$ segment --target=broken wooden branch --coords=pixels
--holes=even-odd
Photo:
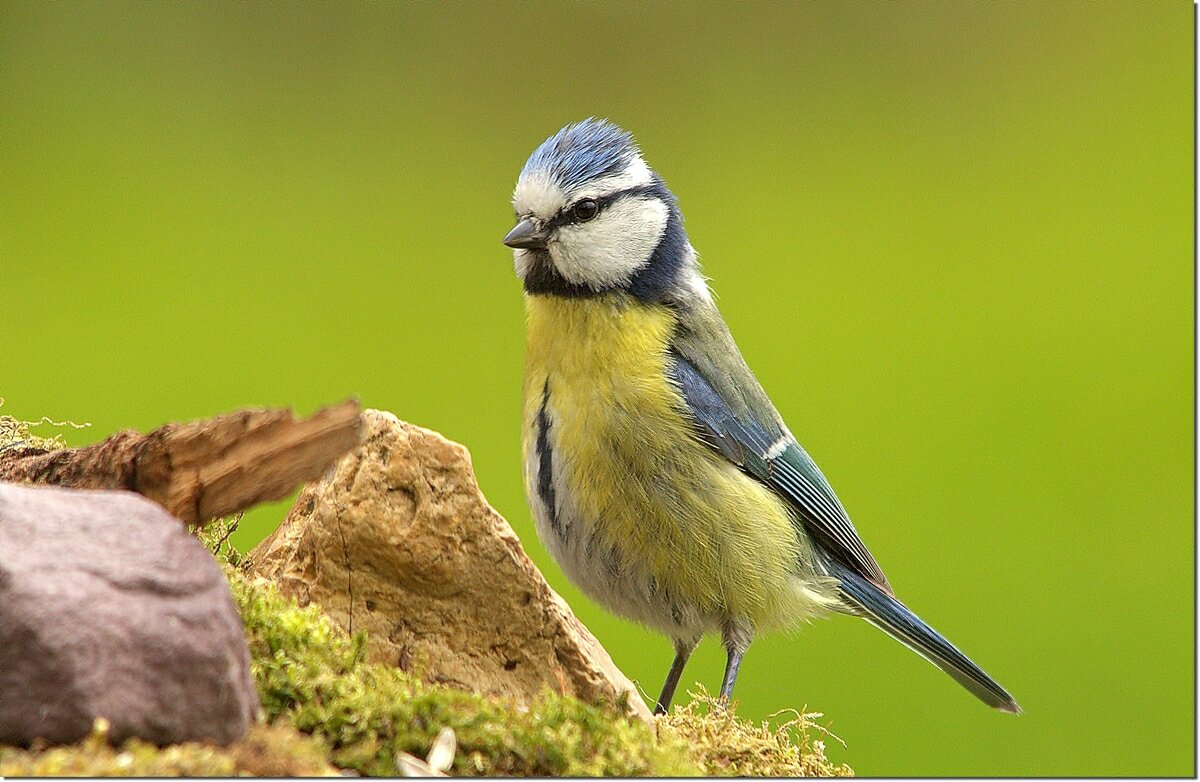
[[[288,409],[252,409],[187,423],[171,423],[145,435],[128,429],[91,446],[50,451],[37,448],[17,448],[0,453],[0,480],[88,489],[125,489],[145,495],[188,524],[201,523],[235,513],[262,502],[281,499],[303,482],[319,477],[342,455],[360,444],[361,426],[358,401],[351,400],[322,409],[309,418],[297,420]]]

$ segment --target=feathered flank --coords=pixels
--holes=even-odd
[[[540,145],[529,158],[522,172],[522,177],[535,173],[544,173],[565,191],[569,191],[579,185],[621,172],[640,154],[631,134],[612,123],[592,117],[563,128]]]

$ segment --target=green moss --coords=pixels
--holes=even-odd
[[[287,719],[280,719],[271,724],[262,723],[255,725],[245,737],[228,748],[238,773],[260,776],[341,776],[340,771],[331,764],[327,745],[318,737],[299,732]]]
[[[700,773],[682,740],[656,741],[651,725],[622,716],[615,705],[589,704],[547,692],[527,709],[474,694],[420,682],[399,669],[364,661],[362,635],[351,638],[313,606],[299,608],[263,579],[251,579],[230,566],[227,575],[247,629],[256,680],[268,721],[287,716],[300,730],[321,736],[329,743],[335,764],[369,775],[395,775],[397,751],[425,757],[442,727],[454,729],[458,747],[451,773],[477,775],[568,776],[617,775],[679,775]]]
[[[364,661],[364,635],[350,637],[315,607],[299,608],[263,579],[252,579],[227,564],[230,582],[250,639],[256,681],[269,720],[287,715],[299,729],[320,735],[330,743],[335,764],[371,775],[395,774],[397,752],[425,757],[442,727],[454,729],[458,747],[451,773],[458,775],[583,776],[698,775],[834,776],[851,774],[848,766],[834,766],[827,760],[813,715],[800,715],[774,729],[743,721],[703,693],[653,726],[626,717],[618,705],[587,704],[548,691],[527,709],[455,689],[424,684],[399,669]],[[211,548],[229,532],[219,525],[203,533]]]
[[[41,745],[26,749],[0,746],[0,776],[134,776],[138,777],[259,775],[264,776],[331,776],[339,774],[327,761],[326,752],[319,741],[284,725],[277,726],[257,725],[239,742],[225,748],[201,743],[185,743],[161,748],[133,738],[116,747],[109,744],[106,721],[98,720],[92,734],[77,744],[51,747]]]
[[[89,737],[79,744],[57,747],[35,747],[29,750],[0,747],[0,776],[231,776],[236,767],[231,757],[218,748],[197,744],[183,744],[161,749],[141,741],[131,740],[119,747],[110,746],[107,739],[107,728],[102,720],[97,720],[97,727]]]
[[[823,715],[817,713],[785,712],[792,717],[773,727],[767,720],[758,725],[741,719],[702,690],[691,694],[691,703],[673,709],[670,714],[659,718],[658,737],[681,740],[694,749],[692,755],[706,776],[771,777],[854,776],[848,765],[834,765],[825,757],[825,743],[817,734],[839,740],[814,721]]]
[[[453,729],[458,747],[448,773],[455,775],[585,776],[847,776],[851,769],[828,762],[813,714],[799,715],[775,727],[743,721],[702,692],[654,724],[628,718],[619,704],[589,704],[548,691],[526,709],[504,701],[421,682],[399,669],[366,661],[363,634],[351,637],[314,606],[301,608],[266,581],[241,571],[238,554],[226,543],[238,520],[214,523],[197,533],[223,565],[246,629],[256,681],[266,720],[228,749],[189,743],[160,749],[135,741],[111,748],[101,732],[74,746],[25,750],[0,747],[0,775],[220,775],[245,774],[306,776],[332,772],[334,766],[368,775],[398,775],[397,754],[426,757],[442,729]]]

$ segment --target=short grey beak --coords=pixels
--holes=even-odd
[[[547,249],[547,235],[530,217],[521,220],[503,239],[503,244],[513,249]]]

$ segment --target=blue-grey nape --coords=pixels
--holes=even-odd
[[[621,172],[639,153],[631,134],[612,123],[592,117],[564,127],[540,145],[529,158],[522,171],[522,177],[536,172],[545,174],[565,191],[569,191],[579,185]]]

